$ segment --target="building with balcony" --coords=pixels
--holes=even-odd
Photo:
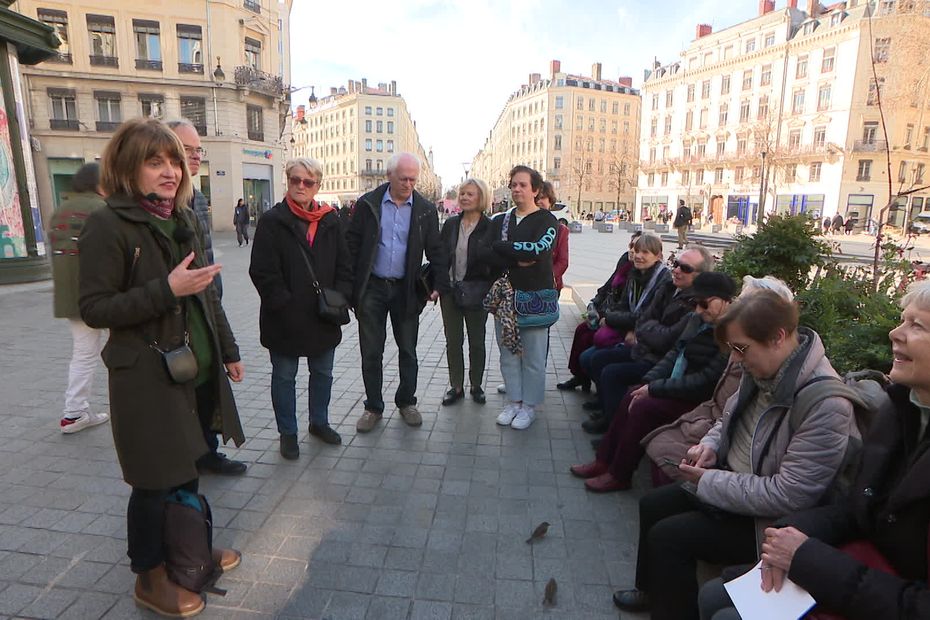
[[[576,218],[584,212],[629,210],[633,203],[637,169],[641,99],[630,78],[621,76],[617,81],[602,78],[602,64],[594,63],[590,77],[562,72],[559,60],[550,62],[550,76],[544,80],[538,73],[530,74],[528,81],[511,95],[471,165],[470,174],[487,182],[493,191],[495,203],[508,198],[508,173],[513,166],[523,164],[538,170],[554,185],[558,199],[570,205]]]
[[[908,17],[910,33],[902,31],[894,0],[880,2],[873,17],[873,36],[869,38],[868,4],[854,0],[825,7],[812,0],[804,11],[792,0],[779,11],[771,0],[760,0],[758,17],[713,34],[710,26],[698,25],[695,39],[676,62],[649,69],[644,83],[636,218],[657,217],[683,199],[701,218],[711,214],[715,223],[734,219],[748,225],[756,222],[760,213],[808,213],[819,218],[836,214],[854,218],[861,229],[888,203],[885,146],[871,61],[875,49],[876,70],[885,93],[884,74],[897,87],[901,85],[900,73],[923,58],[908,51],[910,37],[928,39],[930,19],[922,14]],[[888,96],[885,108],[893,171],[900,171],[894,180],[895,193],[923,185],[930,131],[926,86],[919,97]],[[898,200],[890,221],[900,227],[911,214],[919,213],[929,193],[919,191]],[[926,75],[912,80],[926,84]]]
[[[382,83],[375,87],[369,86],[366,78],[338,88],[332,87],[329,94],[307,106],[298,106],[295,113],[291,149],[294,156],[309,157],[319,160],[324,170],[324,179],[317,199],[334,204],[343,204],[386,182],[386,162],[396,152],[410,152],[416,154],[422,163],[416,190],[432,201],[440,199],[441,181],[435,172],[432,151],[427,152],[421,144],[416,125],[409,112],[404,98],[398,94],[396,82]]]
[[[126,118],[151,117],[167,120],[184,116],[196,126],[206,153],[195,183],[210,200],[215,230],[232,230],[232,212],[238,198],[243,197],[257,212],[268,208],[283,197],[284,132],[290,106],[289,16],[293,0],[207,0],[203,2],[166,1],[151,4],[101,0],[92,3],[62,0],[18,0],[15,9],[54,28],[61,42],[56,57],[38,66],[24,68],[25,107],[32,133],[39,201],[46,214],[56,208],[69,191],[72,174],[84,163],[98,159],[113,132]]]

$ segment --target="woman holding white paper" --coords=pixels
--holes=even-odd
[[[848,620],[870,620],[878,618],[921,619],[930,618],[930,592],[928,588],[928,528],[930,521],[930,435],[927,431],[930,418],[930,282],[917,282],[903,299],[901,324],[890,332],[894,361],[890,376],[893,383],[886,390],[894,407],[878,410],[864,441],[861,469],[846,501],[789,515],[766,530],[762,550],[762,589],[779,591],[786,576],[810,593],[818,603],[813,618],[842,617]],[[723,590],[721,580],[713,580],[701,592],[701,618],[721,620],[739,617]]]

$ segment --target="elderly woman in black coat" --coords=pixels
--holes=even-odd
[[[132,571],[138,574],[134,594],[137,602],[164,616],[191,616],[205,608],[201,596],[170,581],[165,568],[164,533],[166,502],[170,496],[197,493],[198,483],[197,459],[209,451],[196,411],[216,430],[240,446],[244,439],[229,380],[242,381],[244,370],[235,341],[212,282],[221,266],[207,264],[202,231],[189,205],[192,188],[182,142],[168,127],[153,118],[124,122],[103,153],[101,183],[108,204],[90,215],[79,239],[81,317],[89,327],[110,329],[110,337],[101,355],[108,370],[112,431],[124,479],[132,488],[127,511],[128,554]],[[214,562],[225,572],[240,564],[240,553],[213,547]],[[182,355],[189,362],[172,375],[163,356],[167,351]]]
[[[903,297],[901,324],[890,332],[894,361],[890,376],[893,383],[887,390],[891,405],[878,410],[865,436],[859,473],[848,496],[837,503],[787,516],[765,531],[762,553],[761,589],[780,590],[786,576],[810,593],[817,603],[813,618],[836,618],[836,614],[847,620],[872,620],[877,618],[930,619],[930,548],[928,544],[930,512],[930,435],[927,431],[930,418],[930,282],[919,282]],[[700,606],[703,619],[723,620],[739,618],[722,585],[722,579],[709,582],[701,591]]]
[[[322,319],[319,313],[318,289],[336,289],[348,298],[352,289],[351,263],[341,221],[334,208],[317,203],[314,198],[323,179],[322,167],[313,159],[296,158],[285,165],[288,189],[283,201],[262,215],[255,230],[249,274],[261,298],[260,319],[260,343],[269,350],[272,364],[271,389],[272,402],[280,438],[280,452],[285,459],[299,458],[296,412],[296,379],[300,358],[307,358],[309,370],[309,433],[328,444],[341,445],[341,436],[329,425],[328,410],[331,394],[335,348],[341,341],[341,326]]]

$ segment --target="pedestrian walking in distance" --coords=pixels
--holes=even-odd
[[[256,228],[249,273],[261,299],[260,316],[260,341],[269,351],[272,366],[271,396],[280,442],[280,452],[285,459],[296,459],[299,455],[296,412],[296,376],[301,358],[306,358],[309,370],[308,394],[309,433],[328,444],[341,444],[341,437],[329,424],[328,412],[331,396],[335,350],[342,337],[341,326],[323,319],[319,313],[319,290],[338,289],[347,299],[351,293],[351,263],[339,216],[334,208],[314,201],[323,179],[322,166],[314,159],[298,158],[287,162],[285,169],[288,187],[285,199],[262,215]]]
[[[127,536],[130,567],[137,577],[133,596],[138,603],[164,616],[184,617],[196,614],[206,606],[201,596],[170,580],[165,565],[165,522],[167,498],[177,493],[196,494],[199,486],[197,460],[210,452],[196,412],[210,402],[209,419],[224,436],[241,446],[244,438],[229,380],[240,382],[245,375],[237,345],[212,282],[222,267],[206,264],[202,231],[194,214],[187,208],[193,191],[182,142],[166,125],[154,119],[136,119],[122,123],[103,152],[100,178],[107,205],[91,213],[79,238],[81,316],[92,328],[110,328],[110,337],[102,357],[109,371],[109,391],[113,438],[124,480],[132,487],[127,510]],[[212,547],[213,562],[225,572],[237,567],[242,557],[236,550]],[[167,362],[180,357],[181,365]]]
[[[688,232],[691,225],[693,217],[690,208],[686,206],[684,200],[679,200],[679,204],[673,224],[673,226],[676,230],[678,235],[678,249],[682,249],[688,244]]]
[[[438,301],[440,292],[447,290],[449,267],[446,253],[440,239],[437,211],[434,206],[414,189],[420,173],[420,161],[413,153],[397,153],[389,159],[386,166],[388,182],[358,198],[347,236],[354,272],[353,302],[359,324],[359,339],[362,361],[362,372],[366,395],[363,414],[356,424],[357,432],[370,432],[382,419],[385,406],[383,398],[383,359],[387,319],[390,315],[395,341],[399,350],[399,382],[394,401],[404,422],[415,428],[423,424],[416,397],[418,366],[416,347],[420,315],[427,301]],[[418,282],[424,253],[429,261],[433,280],[430,291],[419,292]]]
[[[54,288],[54,317],[68,319],[73,343],[63,414],[60,420],[60,428],[63,433],[70,434],[109,421],[109,413],[100,411],[92,411],[90,405],[91,392],[100,354],[108,337],[107,330],[91,328],[81,320],[78,304],[79,271],[78,238],[88,216],[106,204],[100,192],[100,169],[98,163],[89,163],[81,167],[72,178],[72,196],[63,202],[52,217],[49,234]]]
[[[250,221],[249,208],[240,197],[234,211],[233,223],[235,228],[239,247],[243,246],[243,239],[246,245],[249,245],[249,225]]]

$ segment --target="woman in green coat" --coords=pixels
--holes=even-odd
[[[213,402],[212,427],[240,446],[244,439],[228,378],[240,382],[244,372],[237,346],[212,283],[221,266],[207,265],[198,221],[188,206],[192,189],[182,143],[165,125],[151,118],[125,122],[109,142],[102,160],[102,184],[108,206],[91,214],[79,238],[81,318],[91,327],[110,329],[110,337],[101,355],[108,370],[112,432],[124,479],[132,488],[127,514],[128,554],[136,577],[135,600],[163,616],[190,616],[204,608],[202,597],[168,580],[164,564],[163,531],[166,498],[179,489],[196,493],[198,482],[196,460],[208,451],[198,418],[198,402]],[[162,353],[180,350],[188,343],[196,362],[187,377],[171,377]],[[214,561],[225,571],[240,563],[239,552],[214,548]]]

